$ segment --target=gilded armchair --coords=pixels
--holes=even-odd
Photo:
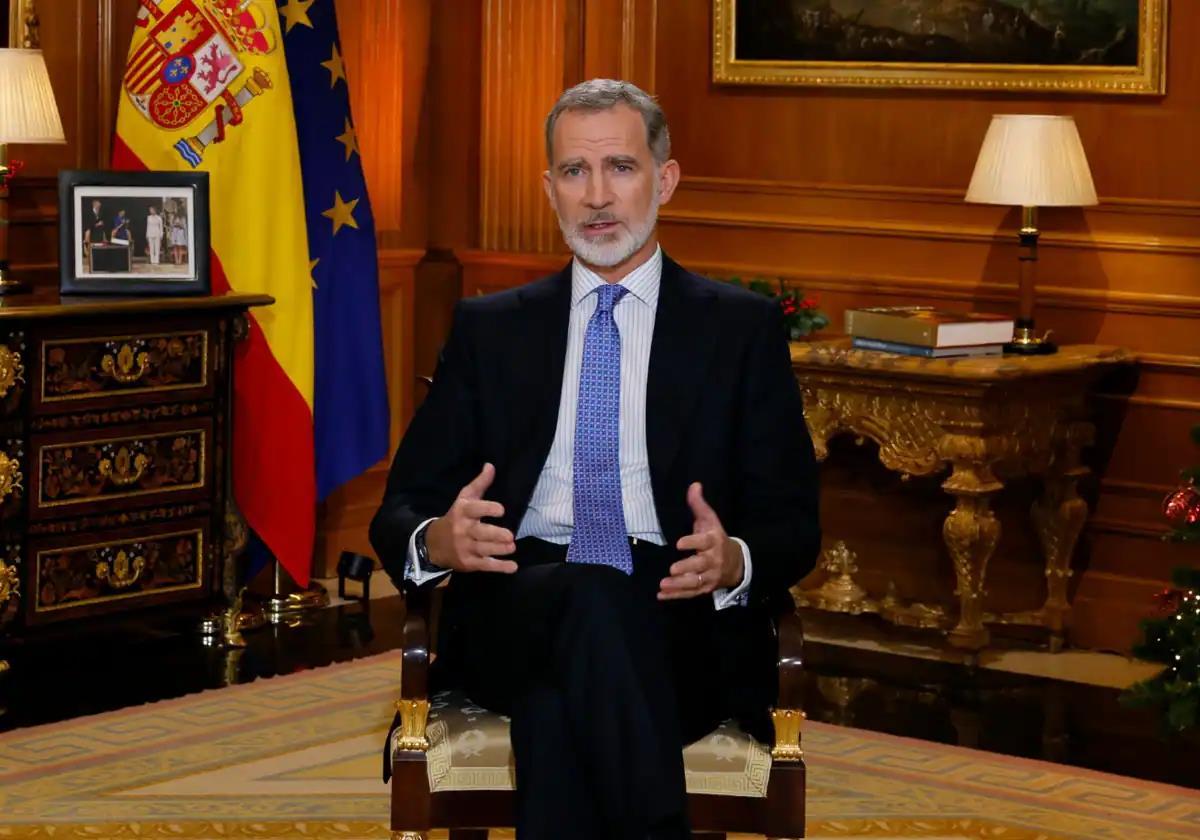
[[[391,827],[395,840],[424,840],[431,828],[449,829],[450,840],[486,840],[487,828],[513,825],[513,766],[506,719],[472,704],[461,692],[445,691],[429,694],[429,673],[434,607],[440,591],[411,589],[406,594],[407,613],[404,630],[401,690],[395,719],[385,747],[384,781],[391,780]],[[776,743],[770,748],[755,741],[729,722],[684,750],[690,813],[695,837],[715,840],[730,832],[760,833],[772,838],[803,838],[805,817],[805,768],[801,747],[802,628],[799,616],[790,611],[777,622],[779,649],[779,697],[771,712]]]

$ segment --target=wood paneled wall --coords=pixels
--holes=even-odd
[[[1189,47],[1200,32],[1200,4],[1172,3],[1167,94],[1164,98],[1054,97],[911,91],[859,91],[715,85],[711,80],[711,3],[701,0],[563,0],[581,11],[580,76],[625,76],[657,94],[667,113],[683,180],[674,200],[661,211],[662,239],[673,256],[695,270],[718,275],[773,275],[817,295],[838,325],[845,308],[867,304],[930,303],[956,308],[1012,310],[1015,304],[1017,212],[961,201],[992,113],[1067,113],[1076,117],[1102,199],[1098,208],[1044,210],[1038,320],[1062,342],[1113,343],[1136,349],[1144,360],[1134,392],[1117,383],[1096,397],[1103,435],[1092,457],[1099,474],[1089,489],[1095,512],[1077,563],[1075,645],[1126,650],[1180,551],[1161,542],[1160,502],[1182,467],[1197,458],[1186,433],[1200,415],[1200,92],[1200,57]],[[867,460],[831,463],[824,473],[824,525],[829,536],[847,538],[874,583],[952,579],[939,537],[945,502],[938,493],[898,487]],[[990,576],[993,601],[997,607],[1040,602],[1039,560],[1023,516],[1033,487],[1015,487],[1004,514],[1007,546],[996,557]],[[482,246],[462,253],[465,294],[485,293],[530,279],[562,264],[561,244],[540,238],[513,253]],[[555,60],[548,50],[521,49],[518,35],[483,41],[486,59],[538,66]],[[542,163],[529,161],[522,172],[505,171],[504,180],[528,185],[537,179]],[[481,179],[493,178],[485,158]]]
[[[564,85],[563,57],[566,51],[566,5],[560,0],[483,0],[484,12],[483,38],[485,43],[482,89],[481,146],[481,227],[483,248],[502,251],[541,251],[553,248],[560,237],[557,225],[539,179],[529,179],[529,173],[543,171],[545,157],[542,127],[547,101],[553,102]]]
[[[718,86],[710,81],[711,4],[706,0],[337,0],[354,112],[380,235],[381,283],[395,440],[421,394],[415,375],[432,373],[455,298],[508,287],[559,267],[566,258],[540,188],[542,119],[561,87],[591,76],[627,77],[660,96],[685,177],[674,200],[662,210],[662,238],[673,256],[703,273],[773,275],[817,294],[837,324],[847,306],[922,301],[960,308],[1011,309],[1015,299],[1015,211],[967,205],[960,201],[991,113],[1052,111],[1076,116],[1103,201],[1097,209],[1044,211],[1038,321],[1064,342],[1096,341],[1131,346],[1144,359],[1132,395],[1118,382],[1097,396],[1103,439],[1092,456],[1100,475],[1089,489],[1095,512],[1077,563],[1075,644],[1127,650],[1156,590],[1182,555],[1161,541],[1160,499],[1195,455],[1186,432],[1200,417],[1200,99],[1200,55],[1190,48],[1200,30],[1200,3],[1172,3],[1166,97],[1130,98]],[[68,132],[68,146],[13,150],[31,164],[14,196],[14,262],[55,275],[54,173],[60,167],[102,165],[107,159],[121,70],[138,0],[39,0],[43,42]],[[862,564],[878,580],[949,579],[937,531],[944,508],[938,494],[898,485],[850,457],[825,470],[825,527],[830,536],[858,536]],[[326,503],[317,572],[328,570],[340,549],[366,549],[365,526],[383,485],[384,463]],[[1011,542],[991,569],[995,601],[1038,600],[1038,561],[1019,519],[1032,488],[1017,487],[1009,501]]]

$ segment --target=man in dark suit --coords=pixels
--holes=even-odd
[[[102,213],[102,202],[98,199],[92,199],[91,208],[84,225],[85,259],[91,244],[107,242],[108,237],[108,225]]]
[[[819,544],[816,467],[791,366],[780,310],[766,298],[691,274],[660,252],[656,233],[657,207],[670,199],[680,178],[662,111],[650,97],[629,83],[592,79],[564,93],[547,119],[545,188],[575,259],[560,273],[512,291],[460,301],[432,386],[396,454],[382,506],[371,525],[371,540],[393,579],[424,586],[453,570],[443,613],[439,665],[475,702],[511,716],[520,838],[686,838],[688,834],[681,747],[733,716],[760,738],[770,738],[766,715],[775,691],[774,615],[791,604],[787,588],[811,569]]]

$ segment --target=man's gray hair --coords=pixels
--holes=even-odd
[[[656,164],[661,165],[670,158],[670,137],[664,112],[653,97],[631,83],[624,81],[598,78],[582,82],[564,92],[546,118],[545,137],[547,161],[553,165],[553,135],[558,116],[567,111],[581,111],[592,112],[608,110],[622,104],[630,107],[640,113],[646,128],[648,145]]]

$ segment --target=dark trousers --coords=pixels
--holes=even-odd
[[[715,612],[711,595],[666,603],[656,600],[659,584],[678,552],[644,543],[632,544],[634,573],[628,576],[610,567],[564,563],[566,548],[529,538],[517,542],[517,574],[458,576],[471,592],[471,608],[460,613],[457,628],[464,636],[458,673],[463,687],[474,702],[510,717],[517,783],[517,835],[520,840],[591,838],[685,838],[689,836],[681,748],[707,733],[727,716],[721,693],[722,669],[716,666]]]

